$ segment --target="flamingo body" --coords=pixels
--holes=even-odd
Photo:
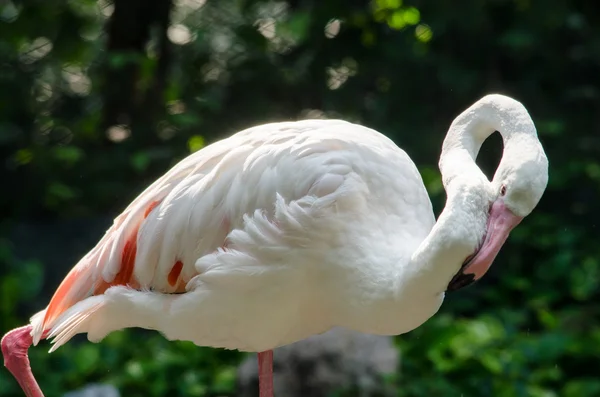
[[[57,292],[46,313],[33,319],[35,340],[47,329],[59,345],[76,333],[85,332],[96,342],[112,331],[134,326],[158,330],[171,340],[189,340],[199,345],[259,352],[288,344],[340,325],[371,333],[398,334],[414,329],[437,311],[444,293],[419,296],[414,289],[406,297],[405,315],[389,316],[388,304],[398,306],[398,299],[390,296],[402,265],[430,231],[435,221],[422,179],[410,158],[387,138],[371,129],[337,120],[312,120],[272,124],[249,129],[188,156],[132,202],[94,249],[80,261]],[[405,258],[398,257],[395,241],[398,229],[405,230],[402,240]],[[393,247],[394,255],[385,266],[370,256],[378,254],[384,259]]]

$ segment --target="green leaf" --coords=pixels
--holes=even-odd
[[[299,43],[303,42],[306,39],[311,20],[311,15],[307,12],[296,12],[287,22],[283,24],[284,29]]]
[[[53,152],[56,159],[69,165],[73,165],[81,159],[82,159],[84,154],[82,150],[75,146],[58,146],[54,148]]]
[[[415,31],[415,37],[421,42],[425,43],[429,42],[432,38],[433,37],[433,33],[430,27],[426,25],[422,24],[416,26]]]
[[[215,383],[215,389],[224,392],[233,390],[235,385],[236,377],[236,367],[228,367],[223,369],[217,373],[214,381]]]
[[[399,9],[402,5],[402,0],[375,0],[375,5],[376,9],[379,9],[386,10],[384,9],[393,10]]]
[[[569,380],[564,387],[561,396],[568,397],[572,397],[595,396],[600,395],[600,380],[593,378],[584,378],[582,379],[577,379]]]
[[[194,135],[188,139],[188,147],[190,152],[194,152],[199,150],[203,148],[205,145],[205,141],[203,137],[199,135]]]
[[[389,17],[388,15],[387,22],[388,26],[393,29],[399,30],[405,27],[407,23],[406,22],[404,18],[404,13],[402,10],[398,10],[393,12]]]
[[[147,153],[143,152],[137,152],[139,153],[135,153],[131,159],[131,163],[133,167],[136,171],[142,172],[146,170],[148,167],[151,161],[150,157]]]
[[[74,198],[76,195],[75,191],[70,187],[60,182],[52,182],[48,188],[48,194],[53,197],[63,200],[68,200]]]
[[[30,163],[33,159],[34,155],[33,156],[33,151],[29,149],[20,149],[15,153],[14,158],[16,164],[19,165],[25,165]]]
[[[420,17],[420,13],[418,9],[413,7],[410,7],[403,11],[403,18],[406,24],[413,25],[415,25],[419,23],[421,18]]]

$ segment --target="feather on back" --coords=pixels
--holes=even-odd
[[[355,171],[352,161],[342,158],[351,150],[361,147],[377,152],[386,151],[403,152],[387,138],[373,130],[337,120],[307,120],[298,122],[276,123],[250,128],[207,147],[185,158],[138,196],[116,219],[99,243],[77,263],[59,286],[46,310],[32,317],[34,344],[38,342],[64,312],[81,300],[102,293],[112,286],[126,285],[131,288],[166,293],[184,293],[186,284],[198,274],[195,265],[197,259],[218,249],[226,249],[228,233],[243,226],[245,215],[252,214],[257,210],[272,214],[276,209],[277,196],[287,200],[296,200],[306,196],[323,196],[337,189],[347,175]]]

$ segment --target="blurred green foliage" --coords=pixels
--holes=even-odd
[[[0,246],[0,331],[25,323],[29,315],[45,306],[51,292],[73,263],[48,268],[48,257],[35,255],[36,240],[26,252],[16,253],[12,230],[24,223],[52,225],[61,220],[118,214],[142,189],[188,153],[242,128],[270,121],[326,116],[360,122],[382,131],[404,148],[418,165],[437,210],[443,205],[444,194],[436,164],[445,130],[456,114],[486,93],[497,91],[516,97],[529,108],[550,159],[550,186],[535,212],[514,231],[489,275],[474,287],[450,295],[440,313],[418,329],[397,339],[402,353],[402,369],[390,382],[397,384],[398,396],[490,396],[575,397],[600,395],[600,333],[598,215],[600,208],[600,152],[599,115],[600,11],[595,3],[582,1],[460,0],[454,2],[393,0],[358,1],[176,0],[145,3],[138,0],[10,0],[0,3],[0,152],[2,156]],[[129,330],[110,335],[102,344],[72,343],[48,356],[47,345],[31,349],[32,366],[48,396],[56,396],[95,380],[113,383],[127,396],[187,396],[234,395],[234,370],[242,354],[167,342],[155,333]],[[489,175],[499,159],[501,140],[495,136],[485,144],[478,160]],[[0,396],[20,396],[17,385],[3,369],[0,373]],[[50,255],[60,259],[66,250],[58,243]],[[92,247],[76,247],[79,256]]]

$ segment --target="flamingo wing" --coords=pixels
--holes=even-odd
[[[237,245],[242,246],[247,242],[246,253],[251,249],[265,251],[269,246],[268,236],[273,237],[280,226],[269,221],[278,213],[278,222],[286,222],[289,228],[304,229],[298,219],[307,214],[306,208],[315,207],[315,199],[330,196],[329,205],[342,196],[332,196],[354,172],[356,157],[350,149],[368,142],[372,150],[400,150],[383,136],[366,128],[335,120],[318,120],[292,123],[277,123],[251,128],[209,146],[185,158],[138,196],[115,221],[97,245],[77,263],[62,282],[45,310],[32,317],[34,345],[48,334],[62,314],[78,302],[91,296],[103,294],[110,287],[121,286],[164,293],[182,293],[203,283],[225,283],[231,286],[242,287],[246,281],[245,272],[225,268],[223,264],[236,261],[218,261],[228,255],[239,255],[241,251],[227,252],[227,239],[234,237]],[[290,244],[306,245],[307,230],[294,234],[289,232],[285,238],[294,239]],[[254,230],[241,231],[250,216],[254,221]],[[272,244],[274,254],[278,256],[276,246]],[[291,208],[295,214],[283,213]],[[292,206],[282,204],[294,202]]]

